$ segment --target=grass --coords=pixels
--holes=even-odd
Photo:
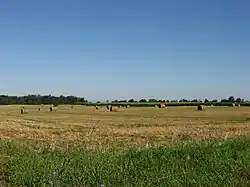
[[[246,118],[239,119],[234,122],[242,122],[242,123],[246,122],[250,122],[250,117],[246,117]]]
[[[1,141],[0,145],[1,149],[1,172],[6,183],[10,183],[14,186],[96,186],[103,184],[106,186],[144,186],[224,186],[250,186],[250,138],[245,137],[232,140],[222,141],[219,142],[215,141],[204,142],[206,141],[191,142],[170,147],[146,148],[138,150],[134,148],[110,151],[100,150],[71,149],[65,150],[58,149],[52,150],[48,148],[37,148],[28,144],[21,145],[15,142]]]
[[[50,112],[48,106],[42,107],[41,111],[37,111],[39,106],[25,106],[30,113],[24,115],[20,115],[20,106],[5,106],[0,108],[0,186],[87,186],[98,186],[102,184],[109,186],[213,186],[249,186],[250,180],[250,107],[205,107],[205,111],[197,111],[196,107],[150,108],[137,107],[121,108],[117,113],[108,112],[104,107],[97,111],[92,107],[74,106],[74,108],[64,105],[60,105],[57,112]]]

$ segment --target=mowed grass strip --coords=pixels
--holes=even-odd
[[[0,140],[0,178],[6,185],[17,186],[83,186],[87,187],[105,185],[105,187],[123,186],[125,187],[136,186],[140,187],[155,186],[209,186],[213,187],[218,186],[250,186],[250,137],[242,137],[240,138],[221,141],[194,141],[169,147],[148,148],[138,149],[125,148],[118,150],[116,148],[107,150],[105,148],[97,150],[76,149],[52,149],[44,147],[37,147],[30,144],[25,144],[12,141]]]

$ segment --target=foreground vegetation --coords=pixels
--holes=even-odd
[[[39,186],[99,186],[102,184],[106,186],[170,186],[249,186],[250,182],[250,137],[243,137],[237,139],[224,141],[192,142],[171,147],[149,148],[140,149],[106,150],[104,149],[92,151],[83,149],[58,149],[52,150],[48,148],[42,148],[10,141],[0,141],[0,161],[1,167],[0,174],[5,184],[10,184],[14,186],[30,186],[34,185]]]

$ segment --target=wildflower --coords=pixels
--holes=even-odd
[[[58,173],[56,171],[52,171],[51,175],[52,174],[54,176]]]
[[[53,181],[49,180],[49,184],[52,185],[53,185]]]

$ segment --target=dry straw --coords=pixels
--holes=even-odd
[[[165,104],[159,104],[158,107],[161,108],[165,108],[166,107]]]
[[[110,108],[110,112],[118,112],[118,107],[111,106]]]
[[[53,111],[57,111],[57,108],[53,106],[51,106],[50,109],[51,113]]]
[[[21,114],[28,114],[28,110],[23,107],[21,109]]]
[[[198,105],[197,108],[198,111],[202,111],[203,109],[202,105]]]

